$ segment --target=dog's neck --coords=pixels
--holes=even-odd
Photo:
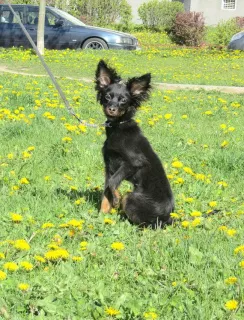
[[[132,121],[134,119],[127,119],[129,120],[119,121],[114,121],[106,120],[105,125],[105,127],[111,127],[109,128],[113,127],[117,127],[121,125]]]

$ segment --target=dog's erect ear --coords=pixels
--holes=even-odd
[[[95,76],[96,76],[95,82],[96,84],[95,90],[99,90],[113,83],[118,82],[122,79],[120,77],[113,68],[108,67],[106,63],[102,60],[100,60],[100,62],[98,64]]]
[[[149,73],[146,74],[140,77],[136,77],[129,79],[127,83],[127,87],[133,97],[134,97],[137,104],[138,105],[143,101],[147,100],[148,99],[151,87],[150,83],[151,81],[151,74]]]

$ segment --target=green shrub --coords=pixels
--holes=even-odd
[[[205,30],[205,26],[204,21],[203,14],[199,12],[185,12],[181,13],[178,13],[173,24],[170,34],[171,39],[176,43],[181,45],[194,46],[198,46],[202,44],[204,36]]]
[[[127,26],[129,25],[132,19],[132,12],[131,7],[126,0],[81,0],[77,5],[77,10],[82,17],[91,24],[103,26],[111,24],[118,22]]]
[[[175,2],[170,2],[167,0],[151,0],[150,2],[144,3],[139,7],[138,12],[139,16],[146,27],[156,30],[161,31],[165,30],[167,31],[171,29],[175,18],[178,12],[184,11],[184,7],[183,4],[177,1]]]
[[[233,35],[241,30],[240,26],[238,24],[236,19],[234,18],[233,18],[226,21],[221,21],[216,27],[212,27],[208,28],[208,31],[206,37],[206,42],[210,45],[219,47],[228,45],[228,44],[230,40]]]

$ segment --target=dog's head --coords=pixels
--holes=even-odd
[[[96,72],[95,84],[96,83],[95,89],[97,90],[97,99],[103,107],[104,112],[109,121],[123,120],[127,120],[131,118],[135,114],[136,110],[140,105],[144,101],[148,99],[150,91],[151,74],[148,73],[140,77],[134,77],[130,79],[126,82],[122,82],[121,78],[116,72],[113,68],[108,67],[106,63],[102,59],[98,64]]]

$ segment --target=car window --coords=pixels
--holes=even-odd
[[[16,9],[15,12],[18,17],[19,19],[17,19],[10,10],[11,9],[5,9],[0,12],[0,23],[12,23],[16,24],[20,21],[18,20],[20,19],[22,23],[23,21],[23,12],[20,10]]]
[[[57,19],[57,18],[54,14],[49,11],[46,12],[45,20],[47,20],[49,25],[51,26],[55,26]]]
[[[38,10],[34,8],[34,9],[29,8],[28,13],[27,11],[27,16],[26,18],[27,24],[32,25],[37,25],[38,23],[38,14],[39,16]]]
[[[28,12],[27,13],[27,24],[32,25],[38,25],[39,16],[39,12],[38,8],[29,8]],[[46,12],[45,19],[45,26],[54,26],[57,19],[56,20],[56,16],[49,12]]]

